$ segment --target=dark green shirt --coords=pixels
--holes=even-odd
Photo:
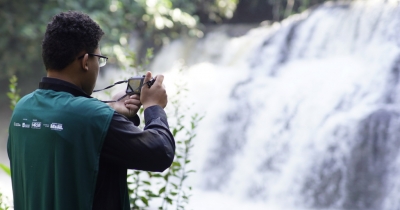
[[[12,173],[12,181],[14,196],[14,208],[30,210],[45,209],[91,209],[99,166],[99,159],[102,146],[111,120],[114,112],[109,106],[93,98],[75,97],[69,93],[39,89],[21,99],[16,106],[11,119],[9,130],[9,154]]]
[[[129,209],[129,203],[126,180],[127,169],[162,171],[169,167],[173,159],[175,147],[172,135],[169,131],[165,113],[161,107],[153,106],[145,110],[145,117],[146,125],[143,131],[134,126],[132,122],[120,115],[103,103],[86,95],[81,89],[67,82],[50,78],[43,78],[40,89],[21,99],[14,111],[10,125],[10,134],[8,144],[8,150],[11,167],[15,209]]]

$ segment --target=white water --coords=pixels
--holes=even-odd
[[[191,111],[206,115],[204,120],[200,123],[194,149],[192,167],[198,172],[191,176],[189,182],[195,189],[188,209],[201,210],[237,210],[250,209],[255,210],[352,209],[380,209],[391,210],[400,208],[399,156],[400,134],[398,78],[399,69],[399,8],[393,3],[372,3],[357,3],[349,7],[333,5],[327,5],[312,12],[291,17],[279,25],[255,28],[244,36],[231,38],[221,32],[210,33],[203,39],[196,41],[190,40],[173,42],[158,55],[152,67],[153,71],[164,74],[168,94],[173,95],[176,91],[173,84],[177,81],[187,81],[190,92],[187,104],[192,106]],[[176,67],[183,59],[188,67],[182,74]]]
[[[153,71],[164,72],[168,91],[174,94],[173,81],[187,81],[190,94],[187,104],[193,104],[192,110],[206,116],[199,126],[193,159],[193,166],[198,172],[189,180],[196,189],[190,207],[196,209],[394,209],[400,208],[398,198],[400,190],[399,175],[399,161],[400,131],[398,84],[399,52],[399,8],[393,3],[356,2],[350,6],[329,4],[310,12],[295,16],[271,27],[259,27],[240,37],[230,38],[220,32],[210,33],[203,39],[196,41],[176,41],[162,51],[153,64]],[[182,73],[177,72],[175,64],[183,61],[189,67]]]

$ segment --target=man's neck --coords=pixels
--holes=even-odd
[[[55,70],[47,70],[47,77],[59,79],[73,84],[79,87],[79,88],[83,88],[82,87],[80,83],[77,79],[78,79],[78,77],[70,75],[71,74],[65,73],[68,71],[64,70],[59,71]]]

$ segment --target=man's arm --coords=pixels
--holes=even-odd
[[[173,161],[175,150],[175,144],[173,136],[169,130],[166,114],[163,109],[167,104],[168,101],[166,91],[163,84],[164,75],[157,75],[152,86],[144,85],[142,87],[140,96],[134,95],[127,97],[123,100],[116,102],[112,106],[116,111],[109,126],[109,129],[103,145],[102,153],[102,157],[114,163],[130,169],[146,170],[151,171],[162,171],[169,167]],[[139,130],[128,118],[134,117],[142,104],[144,108],[145,126],[143,131]],[[151,81],[152,76],[151,72],[147,72],[144,79],[144,83]]]
[[[130,121],[126,117],[115,112],[109,127],[107,135],[103,145],[102,154],[101,152],[102,157],[121,166],[131,169],[154,171],[161,172],[170,166],[174,158],[175,146],[174,139],[169,129],[165,112],[160,106],[152,106],[147,108],[144,113],[146,125],[143,131],[138,128]]]

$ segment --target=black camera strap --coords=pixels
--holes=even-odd
[[[94,92],[98,92],[101,91],[114,87],[116,85],[126,83],[129,81],[125,80],[124,81],[120,81],[116,82],[112,85],[108,86],[105,88],[97,90],[92,91]],[[117,102],[121,100],[127,96],[127,94],[125,94],[125,95],[116,100],[108,101],[101,101],[105,103],[110,103]]]
[[[129,82],[126,80],[123,81],[120,81],[116,82],[112,85],[108,86],[105,88],[97,90],[92,91],[94,92],[98,92],[101,91],[114,87],[114,86],[120,84]]]
[[[126,83],[128,82],[128,80],[125,80],[116,82],[112,85],[108,86],[105,88],[97,90],[92,91],[94,92],[98,92],[101,91],[114,87],[116,85]],[[121,100],[127,96],[129,94],[126,94],[116,100],[108,101],[101,101],[105,103],[110,103],[117,102]],[[145,84],[147,84],[149,88],[154,84],[155,80],[156,79],[151,79],[151,80],[146,82]]]
[[[110,101],[101,101],[105,103],[110,103],[117,102],[121,100],[127,96],[129,94],[126,94],[116,100]]]

